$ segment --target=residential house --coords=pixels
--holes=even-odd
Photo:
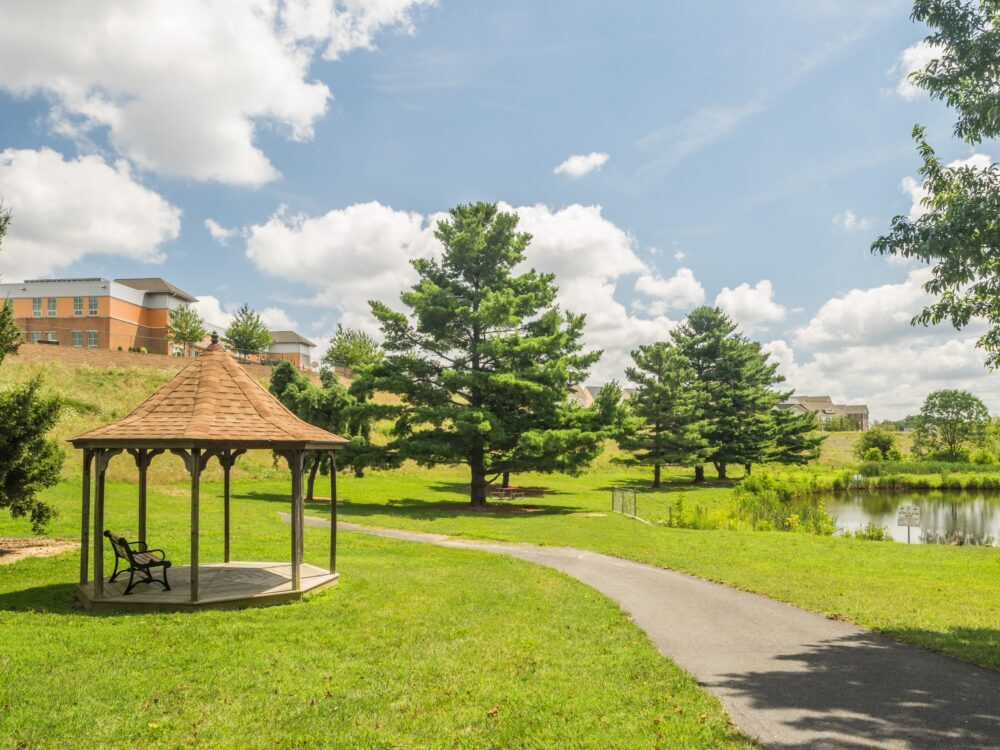
[[[863,431],[869,429],[869,411],[867,405],[859,404],[835,404],[830,396],[791,396],[788,401],[778,405],[779,409],[788,409],[804,413],[812,413],[816,415],[821,426],[842,423],[850,429]]]
[[[143,348],[152,353],[171,354],[174,348],[167,339],[166,330],[170,310],[184,304],[196,301],[194,297],[160,278],[131,278],[110,280],[99,278],[79,278],[75,279],[41,279],[0,285],[0,300],[10,299],[13,304],[15,321],[27,341],[47,343],[70,347],[101,349],[118,349]]]
[[[312,369],[313,364],[312,351],[317,344],[293,331],[270,331],[272,339],[272,344],[265,356],[267,360],[287,360],[292,362],[300,369],[305,370]]]

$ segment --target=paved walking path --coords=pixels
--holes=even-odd
[[[650,637],[661,653],[685,669],[721,701],[738,727],[768,747],[820,750],[874,748],[1000,748],[1000,673],[961,662],[861,628],[757,595],[668,570],[577,549],[459,539],[446,536],[339,523],[337,528],[402,540],[509,555],[560,570],[614,599]],[[307,524],[329,526],[329,520],[307,517]]]

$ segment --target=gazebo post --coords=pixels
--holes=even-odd
[[[89,548],[90,540],[89,535],[90,513],[91,475],[92,453],[91,449],[83,449],[83,458],[81,534],[80,585],[87,584],[89,572]]]
[[[98,449],[94,451],[95,461],[96,480],[94,506],[94,564],[94,600],[103,599],[103,540],[105,489],[105,477],[107,465],[111,458],[121,452],[121,449]]]
[[[292,590],[297,591],[301,589],[301,567],[303,554],[302,503],[302,481],[304,450],[289,450],[287,455],[292,477],[292,508],[291,516],[292,538]]]
[[[230,560],[230,483],[231,451],[227,449],[221,453],[219,457],[224,473],[224,562],[229,564]]]
[[[331,484],[331,526],[330,549],[330,557],[329,570],[330,574],[336,573],[337,531],[337,483],[336,474],[337,470],[336,461],[336,451],[329,451],[330,464]]]
[[[140,448],[135,458],[138,468],[138,533],[139,539],[145,541],[148,539],[147,534],[146,519],[147,513],[147,470],[148,466],[147,451]]]
[[[201,449],[192,447],[189,469],[191,474],[191,510],[190,533],[190,599],[192,603],[197,603],[199,596],[199,505],[201,458]]]

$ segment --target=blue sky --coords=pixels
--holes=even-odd
[[[903,86],[904,56],[926,33],[910,21],[908,3],[771,0],[764,2],[486,2],[259,0],[235,10],[223,3],[107,3],[98,13],[55,2],[43,12],[31,4],[0,10],[0,192],[15,218],[0,263],[5,281],[37,276],[162,276],[203,298],[202,310],[216,319],[244,301],[320,341],[339,321],[368,327],[367,296],[393,300],[410,278],[405,260],[436,250],[428,232],[434,215],[461,201],[494,200],[515,207],[537,239],[531,262],[558,275],[565,305],[592,316],[590,343],[608,352],[592,379],[619,377],[630,347],[665,334],[696,303],[721,304],[779,359],[792,387],[870,404],[876,418],[912,412],[933,387],[969,387],[1000,409],[1000,393],[973,346],[974,332],[912,330],[907,320],[921,308],[923,270],[871,257],[867,248],[893,215],[912,211],[913,193],[901,187],[919,165],[909,132],[920,121],[946,160],[995,155],[994,143],[972,148],[951,138],[952,112]],[[602,165],[585,174],[553,173],[567,158],[593,154]],[[205,220],[224,230],[212,238]]]

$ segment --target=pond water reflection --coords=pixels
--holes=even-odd
[[[906,543],[908,529],[897,525],[897,508],[906,504],[919,506],[920,512],[920,528],[911,528],[911,543],[932,543],[984,545],[1000,546],[1000,492],[976,491],[902,491],[860,490],[837,493],[824,498],[827,513],[835,519],[838,533],[861,530],[870,522],[885,528],[894,539]]]

